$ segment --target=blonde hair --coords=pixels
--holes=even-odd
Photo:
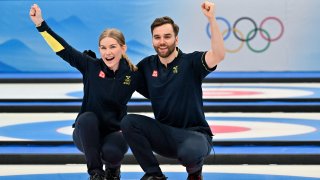
[[[101,40],[107,37],[113,38],[114,39],[122,46],[126,45],[125,43],[125,39],[123,33],[117,29],[113,28],[111,29],[107,29],[102,32],[99,38],[99,42],[98,46],[100,46],[100,44]],[[129,66],[131,71],[137,71],[138,68],[133,64],[127,55],[128,54],[122,54],[122,58],[124,58],[127,62]]]

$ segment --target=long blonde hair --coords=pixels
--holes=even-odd
[[[98,46],[100,46],[100,44],[101,40],[107,37],[113,38],[114,39],[122,46],[126,45],[125,43],[125,39],[123,33],[117,29],[113,28],[109,29],[107,29],[102,32],[99,38],[99,42]],[[122,58],[124,58],[127,62],[129,66],[131,71],[137,71],[138,68],[133,64],[127,55],[128,54],[122,54]]]

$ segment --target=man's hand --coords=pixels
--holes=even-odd
[[[30,10],[29,14],[31,19],[36,26],[40,26],[43,21],[44,21],[42,17],[41,9],[40,8],[37,4],[33,4],[30,9]]]
[[[201,6],[202,11],[203,13],[209,20],[215,17],[215,6],[213,2],[205,1]]]

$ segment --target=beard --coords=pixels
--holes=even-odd
[[[159,50],[159,46],[154,46],[154,48],[157,53],[157,55],[161,57],[162,58],[166,58],[170,56],[175,50],[176,49],[175,44],[171,44],[173,45],[169,45],[167,46],[167,50],[166,52],[162,52]]]

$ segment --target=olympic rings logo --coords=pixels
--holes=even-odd
[[[272,42],[279,40],[283,35],[284,31],[284,27],[283,23],[279,18],[270,16],[262,20],[259,26],[257,26],[257,24],[252,18],[246,17],[242,17],[236,20],[234,23],[232,29],[230,23],[226,18],[220,17],[216,17],[216,21],[221,21],[227,25],[227,29],[223,31],[222,32],[223,38],[225,42],[231,35],[232,32],[234,36],[234,37],[240,41],[240,45],[237,48],[231,49],[226,48],[226,51],[230,53],[235,53],[241,50],[243,47],[245,43],[250,50],[256,53],[261,53],[267,50]],[[270,34],[264,27],[267,21],[272,21],[272,20],[277,22],[280,26],[280,32],[277,36],[273,37],[272,38]],[[262,48],[260,49],[256,49],[251,46],[250,41],[254,39],[258,33],[258,30],[260,35],[266,42],[266,45]],[[241,21],[248,21],[253,24],[253,29],[249,31],[246,35],[240,30],[237,27]],[[210,26],[208,22],[206,29],[207,31],[207,35],[211,38],[210,30]]]

